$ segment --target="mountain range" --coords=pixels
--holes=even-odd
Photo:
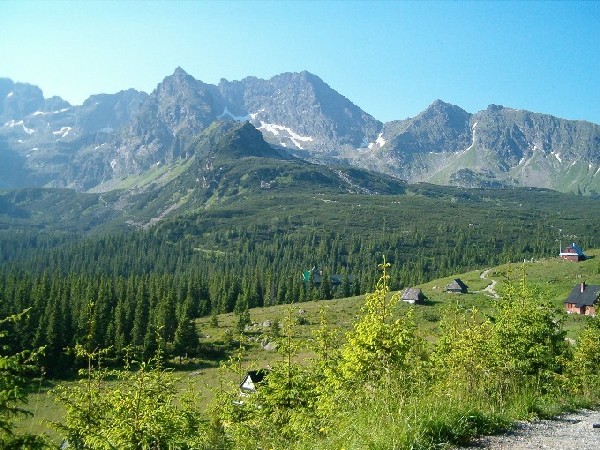
[[[237,81],[222,80],[216,85],[204,83],[178,68],[149,94],[131,89],[112,94],[93,95],[81,105],[71,105],[59,97],[46,98],[37,86],[0,78],[0,189],[35,187],[71,188],[82,192],[106,192],[117,189],[127,189],[144,179],[163,185],[191,166],[193,160],[214,171],[215,147],[224,139],[236,149],[238,158],[267,157],[288,165],[306,161],[310,170],[352,173],[365,169],[411,183],[423,182],[464,187],[537,187],[596,196],[600,189],[600,126],[589,122],[560,119],[549,115],[491,105],[485,110],[472,114],[438,99],[424,111],[412,118],[382,123],[338,93],[317,76],[307,72],[281,74],[266,80],[250,77]],[[196,176],[200,183],[210,182],[201,170]],[[355,183],[348,178],[347,187]],[[203,158],[194,157],[204,151]]]

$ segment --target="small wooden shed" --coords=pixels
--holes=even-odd
[[[427,298],[420,288],[408,288],[403,291],[402,295],[401,300],[410,304],[421,303]]]
[[[446,287],[446,292],[457,293],[467,293],[468,291],[468,286],[464,283],[459,278],[452,280]]]

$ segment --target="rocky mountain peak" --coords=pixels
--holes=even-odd
[[[451,126],[457,126],[462,127],[464,122],[469,120],[470,114],[465,111],[461,108],[455,105],[450,104],[438,99],[434,101],[431,105],[418,115],[417,118],[425,120],[440,120],[447,123]]]
[[[0,118],[7,120],[16,120],[21,119],[30,114],[35,112],[44,110],[45,101],[42,90],[38,87],[27,83],[15,83],[8,79],[3,79],[0,83]]]
[[[490,112],[497,112],[502,110],[506,108],[505,107],[501,105],[494,104],[490,104],[489,106],[488,104],[487,111]]]
[[[188,74],[182,69],[178,67],[173,74],[164,78],[162,82],[158,84],[156,89],[151,94],[151,96],[156,94],[159,95],[165,95],[169,96],[178,94],[185,96],[196,90],[199,86],[203,84],[192,76]]]
[[[182,77],[189,76],[187,72],[179,66],[178,66],[173,73],[173,76],[177,76]]]
[[[198,80],[178,66],[150,95],[133,90],[91,96],[80,106],[73,106],[59,97],[45,99],[39,87],[0,78],[0,162],[0,166],[15,167],[14,173],[27,174],[12,177],[4,186],[45,185],[89,189],[99,185],[108,186],[121,178],[198,154],[194,149],[213,157],[294,156],[325,164],[349,164],[385,172],[410,181],[428,181],[443,184],[465,179],[464,174],[470,172],[470,186],[478,180],[503,185],[519,184],[568,190],[580,188],[583,193],[600,191],[600,126],[585,122],[572,121],[492,104],[485,110],[471,114],[459,107],[438,99],[415,117],[383,124],[359,108],[317,76],[307,71],[282,73],[266,80],[251,76],[239,81],[220,80],[218,87]]]

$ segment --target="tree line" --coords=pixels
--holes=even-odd
[[[437,226],[435,235],[415,229],[391,230],[385,224],[382,230],[372,229],[362,233],[324,232],[290,230],[283,226],[274,228],[251,224],[246,227],[214,231],[200,240],[192,234],[174,236],[160,229],[77,239],[57,233],[0,232],[0,315],[9,316],[30,308],[27,320],[11,335],[15,352],[46,345],[45,366],[50,373],[59,374],[74,365],[74,359],[62,351],[84,340],[88,321],[94,322],[93,345],[103,348],[111,346],[114,357],[120,357],[126,349],[133,348],[145,358],[155,351],[155,335],[159,332],[170,356],[198,355],[198,337],[190,336],[192,320],[206,315],[243,311],[257,307],[363,294],[375,283],[377,274],[370,269],[384,252],[393,264],[389,272],[389,288],[395,290],[473,268],[553,254],[557,251],[553,231],[540,225],[524,231],[522,224],[502,224],[503,232],[483,227],[461,227],[448,223]],[[301,274],[315,266],[323,271],[323,283],[306,282]],[[334,286],[328,282],[332,274],[341,274],[342,285]]]

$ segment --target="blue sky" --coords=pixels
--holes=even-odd
[[[268,78],[280,73],[308,70],[382,122],[414,116],[438,98],[474,112],[495,104],[600,123],[600,2],[472,1],[458,2],[358,1],[76,1],[24,1],[0,0],[0,76],[38,85],[46,96],[59,95],[74,104],[80,104],[91,94],[116,92],[131,87],[149,92],[179,65],[200,81],[216,84],[222,77],[232,81],[249,76]]]

